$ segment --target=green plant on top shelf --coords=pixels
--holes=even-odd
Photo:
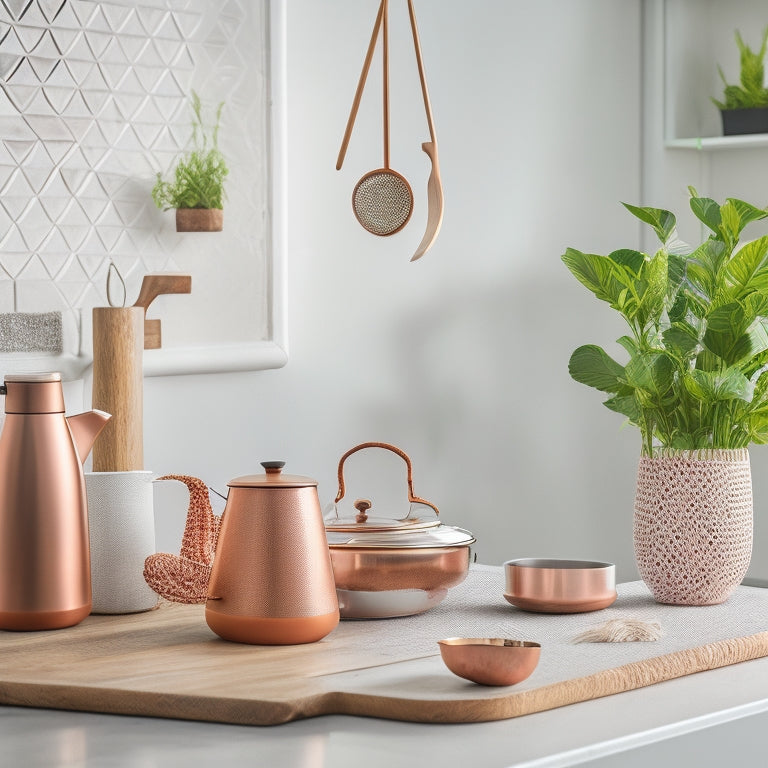
[[[197,93],[192,91],[192,107],[194,115],[192,139],[192,149],[178,161],[171,181],[164,181],[160,172],[152,191],[152,197],[157,207],[164,210],[174,209],[223,209],[224,181],[229,172],[225,159],[218,146],[218,135],[223,102],[218,105],[215,115],[215,123],[210,135],[207,134],[202,115],[202,105]]]
[[[740,85],[729,85],[721,68],[717,67],[724,86],[724,101],[712,98],[713,103],[721,110],[727,110],[768,107],[768,91],[764,84],[764,61],[768,46],[768,26],[763,33],[762,42],[759,50],[756,54],[743,40],[739,32],[735,31],[735,37],[740,53]]]
[[[741,233],[748,223],[768,217],[768,210],[731,197],[721,205],[690,188],[690,209],[712,234],[693,250],[677,238],[675,216],[667,210],[623,204],[629,212],[653,228],[662,245],[651,257],[634,249],[621,249],[604,256],[567,249],[561,260],[580,282],[624,317],[632,333],[617,340],[630,357],[626,364],[619,363],[597,345],[584,345],[573,351],[568,368],[574,380],[609,394],[604,406],[623,415],[641,431],[643,455],[653,456],[660,446],[669,451],[746,448],[750,443],[768,443],[768,235],[738,246]]]

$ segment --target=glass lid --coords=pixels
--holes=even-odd
[[[324,520],[327,531],[352,532],[364,535],[369,535],[376,532],[408,532],[425,530],[439,527],[441,524],[435,509],[427,504],[417,503],[411,503],[408,514],[403,518],[384,517],[369,514],[372,504],[368,499],[358,499],[353,504],[354,512],[340,510],[337,503],[332,503],[327,506],[324,512]]]
[[[327,530],[326,534],[329,546],[333,547],[366,548],[442,548],[473,544],[475,540],[474,536],[468,531],[454,526],[440,525],[429,529],[392,529],[388,531],[380,530],[356,533],[351,531]]]

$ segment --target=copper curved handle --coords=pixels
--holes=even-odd
[[[381,442],[366,442],[356,446],[348,451],[341,457],[338,468],[338,475],[339,489],[335,501],[336,504],[342,499],[345,493],[345,485],[343,475],[343,465],[347,458],[353,454],[365,448],[382,448],[393,452],[399,456],[405,461],[407,469],[407,475],[408,497],[409,502],[414,502],[424,504],[430,507],[439,515],[439,510],[434,504],[422,498],[415,496],[413,491],[412,468],[411,460],[405,452],[393,445]]]

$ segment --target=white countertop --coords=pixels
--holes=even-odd
[[[252,727],[9,707],[0,707],[0,765],[29,768],[67,766],[82,768],[187,768],[250,765],[279,768],[393,768],[400,765],[485,768],[544,767],[592,764],[597,768],[643,766],[765,765],[765,732],[768,725],[768,658],[718,669],[600,699],[505,721],[463,725],[425,725],[346,716],[327,716],[270,727]]]

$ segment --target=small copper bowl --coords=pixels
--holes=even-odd
[[[523,610],[546,613],[575,613],[599,610],[610,606],[617,598],[615,586],[615,565],[603,562],[551,559],[522,559],[504,562],[506,585],[504,598],[510,603]]]
[[[442,658],[447,667],[458,676],[482,685],[495,686],[513,685],[529,677],[537,665],[540,657],[540,644],[533,642],[496,638],[449,638],[438,641]]]

